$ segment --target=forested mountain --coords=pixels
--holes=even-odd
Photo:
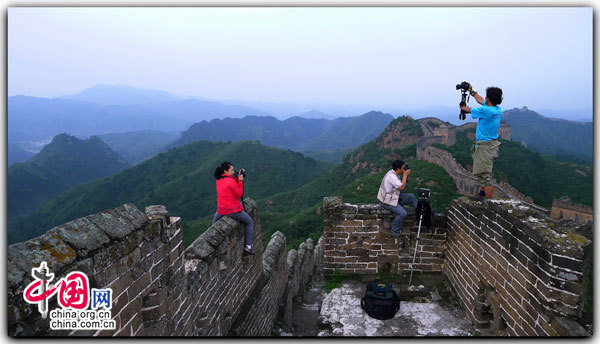
[[[192,125],[187,131],[183,132],[178,140],[169,145],[166,149],[176,147],[199,140],[222,141],[258,140],[263,144],[276,147],[289,149],[310,154],[316,154],[328,152],[337,158],[336,151],[351,149],[371,140],[381,133],[386,126],[395,118],[391,115],[373,111],[357,117],[338,118],[333,120],[294,117],[281,121],[271,116],[249,116],[239,119],[228,118],[222,119],[216,119],[209,122],[205,121]]]
[[[504,111],[502,117],[507,123],[511,125],[511,138],[522,142],[529,148],[540,153],[557,156],[559,160],[572,160],[568,156],[573,156],[588,163],[592,163],[593,159],[593,122],[577,122],[546,117],[536,112],[523,107]]]
[[[23,149],[22,149],[16,145],[9,143],[7,146],[7,166],[10,167],[13,163],[20,162],[25,162],[30,158],[35,155],[34,154]]]
[[[383,175],[391,168],[392,160],[401,159],[410,165],[412,170],[405,192],[414,192],[421,187],[429,187],[432,191],[432,205],[440,211],[449,205],[453,199],[459,196],[456,186],[450,176],[439,166],[423,161],[415,161],[416,143],[424,134],[418,121],[406,116],[401,116],[391,122],[377,138],[359,147],[344,157],[341,163],[327,173],[296,189],[280,193],[259,201],[265,239],[274,231],[280,230],[289,238],[288,247],[292,247],[308,236],[316,240],[322,234],[323,220],[319,209],[322,204],[323,197],[341,195],[346,202],[365,203],[377,203],[376,194]],[[200,232],[206,225],[207,219],[190,224],[190,231]]]
[[[159,153],[163,147],[180,137],[178,132],[167,132],[148,130],[140,131],[122,133],[111,133],[97,136],[108,145],[129,163],[134,165]]]
[[[93,179],[103,177],[121,171],[129,166],[124,160],[97,137],[92,137],[85,141],[66,134],[59,134],[42,151],[24,163],[16,163],[9,168],[7,178],[8,210],[9,221],[16,216],[33,212],[39,205],[76,185]]]
[[[9,228],[9,243],[25,240],[36,236],[59,224],[67,222],[73,219],[130,202],[142,209],[146,206],[154,204],[165,204],[173,216],[181,216],[185,223],[206,215],[211,216],[216,209],[216,196],[214,170],[222,161],[231,161],[237,169],[246,168],[247,174],[245,195],[255,199],[262,199],[279,192],[294,189],[310,181],[327,172],[334,165],[305,157],[302,154],[264,146],[256,142],[245,141],[233,143],[219,143],[199,141],[160,154],[133,167],[108,177],[77,186],[45,204],[36,212],[29,217],[15,221]]]
[[[9,240],[22,240],[69,220],[128,202],[132,202],[141,209],[150,204],[165,204],[172,215],[183,217],[184,243],[189,244],[210,225],[216,202],[212,172],[221,161],[230,160],[237,168],[246,167],[248,171],[246,195],[258,201],[263,231],[263,240],[268,240],[270,234],[278,230],[287,235],[289,248],[310,236],[316,240],[322,233],[322,216],[320,210],[323,197],[340,195],[348,202],[376,203],[376,192],[382,177],[390,168],[393,159],[402,159],[411,165],[411,172],[405,192],[414,192],[422,186],[432,189],[431,202],[436,211],[442,211],[459,195],[453,181],[443,168],[431,163],[415,160],[417,141],[425,136],[419,122],[406,115],[392,120],[379,136],[348,153],[337,166],[315,161],[300,154],[264,146],[256,142],[243,141],[232,143],[197,141],[177,148],[172,148],[136,166],[109,177],[80,185],[45,204],[34,214],[13,226]],[[545,158],[516,142],[504,141],[495,167],[495,178],[505,180],[539,204],[545,206],[554,198],[568,195],[577,203],[591,204],[593,180],[591,166],[562,163]],[[472,139],[458,131],[455,145],[446,149],[452,152],[460,163],[467,167],[472,163],[469,150]],[[251,118],[261,125],[254,131],[266,137],[275,137],[283,132],[277,126],[284,122],[271,118],[267,121],[273,125],[268,135],[261,118]],[[315,120],[296,118],[289,121],[299,126]],[[310,136],[310,131],[296,130],[298,137]],[[222,126],[232,120],[214,121]],[[203,131],[208,135],[223,128]]]

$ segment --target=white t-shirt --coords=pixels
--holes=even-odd
[[[384,188],[386,193],[391,193],[394,188],[398,188],[402,186],[402,183],[398,176],[395,173],[391,174],[392,173],[388,174],[386,178],[385,177]]]

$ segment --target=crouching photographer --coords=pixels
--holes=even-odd
[[[484,198],[492,198],[494,189],[491,182],[493,166],[494,160],[498,158],[499,147],[501,144],[498,140],[498,130],[500,125],[502,110],[498,105],[502,103],[502,89],[495,87],[488,87],[486,90],[486,95],[485,99],[476,92],[469,83],[463,82],[468,86],[466,90],[482,106],[477,108],[468,107],[465,101],[461,101],[459,105],[462,113],[470,113],[473,119],[478,119],[475,142],[471,149],[473,160],[473,174],[478,180],[480,184],[480,192],[470,198],[480,200]]]
[[[240,200],[244,192],[244,188],[243,181],[245,177],[245,170],[242,169],[238,172],[234,172],[234,166],[229,162],[224,162],[216,168],[214,175],[216,179],[217,199],[217,210],[213,219],[213,224],[223,216],[227,216],[240,221],[245,224],[245,246],[243,250],[243,254],[254,254],[252,247],[252,241],[253,237],[254,225],[252,218],[244,211],[243,205]]]
[[[392,164],[392,169],[386,173],[382,180],[377,197],[382,207],[390,211],[396,215],[391,225],[391,233],[394,238],[399,237],[404,221],[407,217],[407,213],[403,206],[409,204],[416,208],[418,203],[417,198],[412,194],[400,193],[405,189],[407,180],[410,173],[410,168],[401,160],[395,160]],[[402,173],[403,175],[402,180],[398,177]]]

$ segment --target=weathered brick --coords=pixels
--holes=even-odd
[[[131,319],[140,311],[141,305],[141,300],[142,299],[138,298],[131,301],[120,311],[119,315],[121,318],[121,322],[124,324],[131,323]]]
[[[560,256],[552,254],[552,265],[553,265],[571,270],[581,272],[583,271],[583,261]]]
[[[526,245],[522,242],[519,242],[517,248],[521,254],[523,254],[528,259],[533,262],[537,264],[538,260],[538,256]]]
[[[181,230],[179,230],[176,235],[172,237],[169,241],[169,251],[170,251],[177,246],[182,243],[182,235],[183,235]]]
[[[107,286],[112,289],[112,293],[115,297],[119,295],[129,287],[133,281],[133,280],[130,273],[124,273],[124,274],[110,284],[110,285]]]
[[[521,326],[526,333],[528,337],[535,337],[539,335],[531,325],[534,325],[535,327],[535,323],[532,324],[526,321],[522,321],[521,324]]]
[[[169,264],[173,264],[179,257],[179,250],[177,249],[175,249],[169,253]]]
[[[169,262],[168,258],[164,258],[164,259],[157,263],[151,268],[150,272],[152,280],[153,281],[160,277],[161,274],[168,268],[170,263]],[[215,262],[217,266],[217,271],[218,269],[218,261],[217,263],[215,259]]]
[[[552,327],[549,322],[548,322],[543,319],[539,319],[538,322],[542,329],[550,336],[558,336],[558,334]]]
[[[154,253],[153,258],[153,264],[157,264],[159,262],[169,253],[169,249],[168,245],[162,244],[164,245],[159,246]]]
[[[363,221],[359,220],[346,220],[340,222],[340,226],[351,227],[363,227]]]
[[[129,295],[131,300],[132,299],[138,295],[144,290],[150,286],[151,279],[150,278],[150,272],[149,274],[148,272],[143,275],[137,280],[132,283],[128,290]]]

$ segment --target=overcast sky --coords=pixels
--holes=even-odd
[[[403,8],[399,7],[355,8],[64,8],[8,8],[8,94],[53,97],[75,93],[97,84],[122,84],[214,99],[240,99],[254,101],[290,102],[300,104],[354,105],[382,109],[456,105],[460,97],[454,86],[465,79],[482,93],[488,85],[504,89],[504,109],[525,106],[535,109],[584,109],[592,116],[593,81],[592,44],[592,8]]]

